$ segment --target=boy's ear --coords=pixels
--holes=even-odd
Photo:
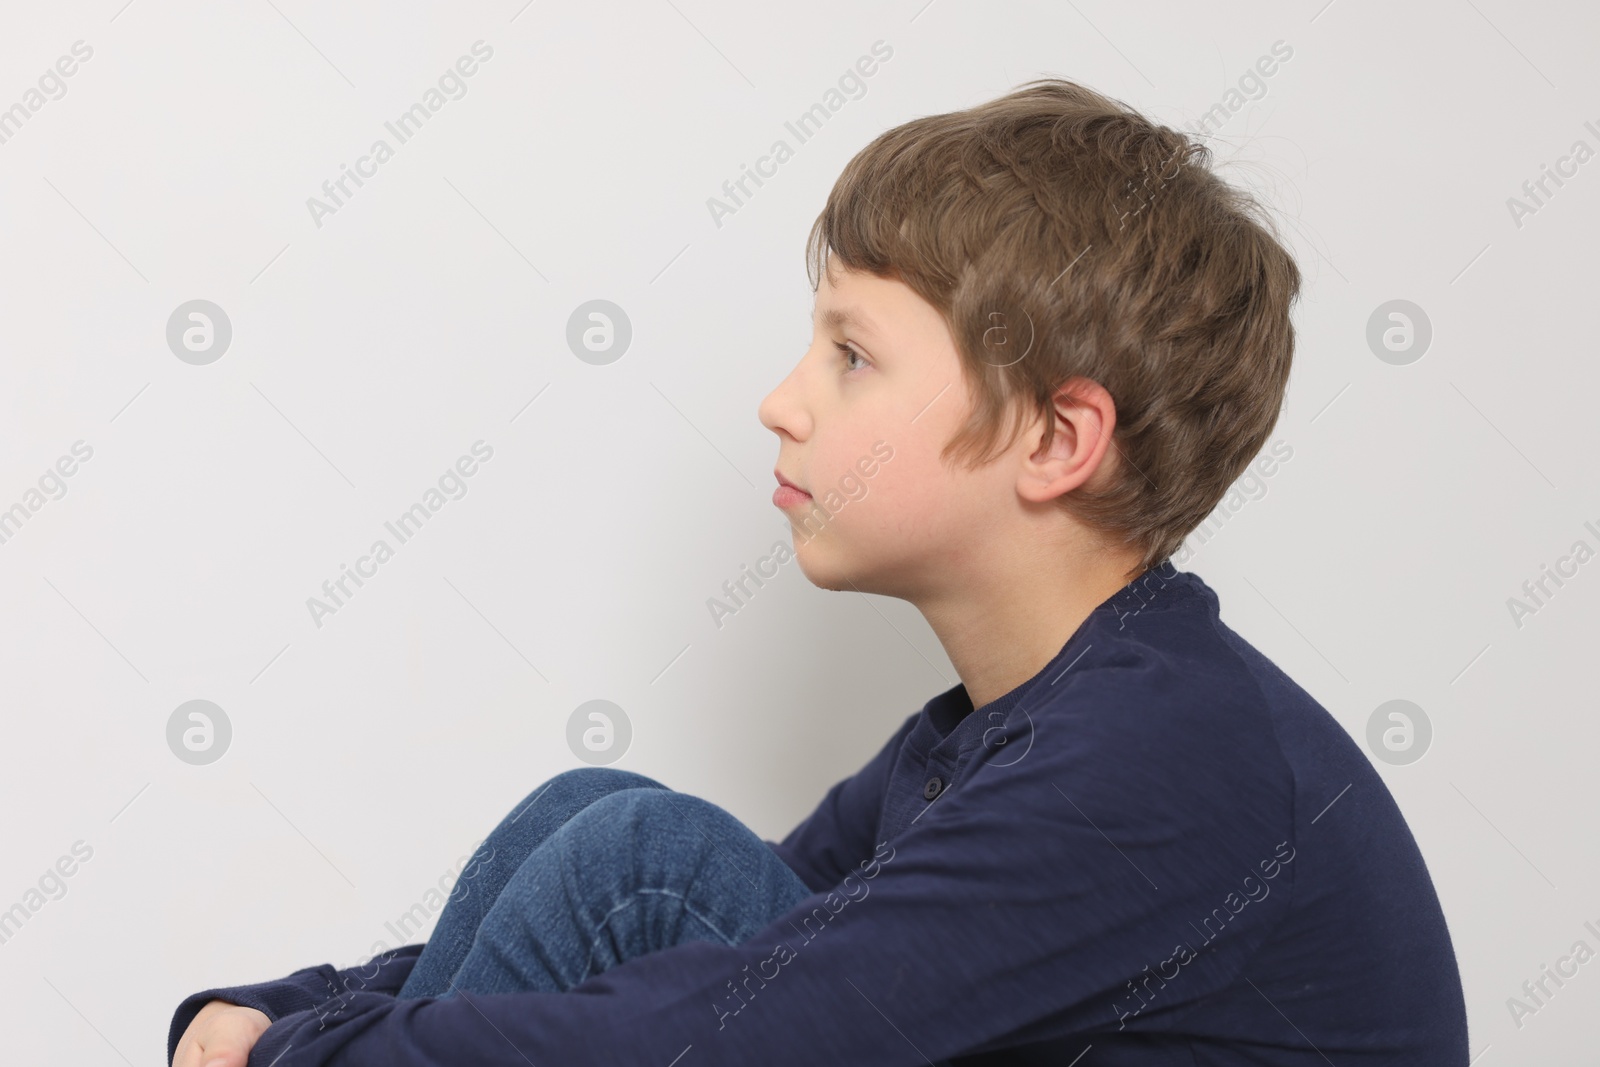
[[[1090,378],[1074,377],[1063,383],[1054,396],[1055,431],[1048,450],[1043,444],[1046,427],[1045,417],[1042,413],[1026,433],[1033,450],[1021,460],[1017,485],[1019,494],[1029,501],[1043,503],[1095,480],[1096,488],[1107,478],[1116,461],[1108,456],[1114,449],[1112,438],[1116,417],[1114,400],[1106,389]]]

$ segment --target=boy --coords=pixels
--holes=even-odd
[[[593,767],[557,776],[493,831],[427,945],[404,946],[361,968],[311,967],[280,981],[204,991],[179,1006],[168,1039],[177,1067],[263,1067],[577,1064],[912,1065],[1467,1064],[1465,1007],[1449,934],[1422,856],[1390,795],[1352,739],[1315,700],[1221,621],[1215,592],[1169,559],[1265,444],[1282,404],[1294,342],[1289,314],[1301,276],[1244,196],[1210,174],[1206,150],[1114,101],[1068,82],[1043,80],[971,110],[917,119],[880,136],[846,166],[807,246],[817,297],[812,345],[758,412],[779,440],[774,501],[791,520],[798,563],[813,584],[907,598],[923,612],[962,679],[909,717],[859,773],[838,783],[783,842],[762,841],[715,806],[629,772]]]

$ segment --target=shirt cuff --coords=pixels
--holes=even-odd
[[[339,970],[327,963],[301,969],[281,979],[204,990],[186,997],[176,1009],[169,1028],[168,1063],[170,1067],[182,1035],[202,1008],[213,999],[260,1010],[273,1022],[293,1014],[314,1010],[348,991],[361,991],[398,994],[425,945],[420,943],[400,947],[375,956],[365,964]],[[293,1027],[278,1028],[280,1035],[286,1035]],[[261,1036],[264,1042],[271,1030]]]

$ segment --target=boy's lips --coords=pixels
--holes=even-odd
[[[775,470],[774,474],[779,484],[773,495],[773,504],[780,508],[786,508],[802,503],[811,499],[810,494],[805,491],[786,478],[779,472]]]

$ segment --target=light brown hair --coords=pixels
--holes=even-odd
[[[807,273],[814,291],[831,263],[902,281],[947,318],[975,401],[972,416],[940,453],[978,467],[1013,443],[1026,418],[1048,416],[1046,446],[1055,433],[1053,395],[1069,377],[1087,377],[1107,389],[1116,405],[1114,478],[1098,493],[1082,487],[1058,497],[1059,505],[1085,525],[1142,554],[1138,573],[1167,559],[1210,513],[1268,438],[1283,404],[1295,341],[1289,311],[1299,292],[1300,272],[1255,199],[1211,172],[1209,147],[1072,81],[1041,79],[967,110],[918,118],[882,133],[848,163],[807,238]],[[1013,432],[1001,439],[1008,412]]]

